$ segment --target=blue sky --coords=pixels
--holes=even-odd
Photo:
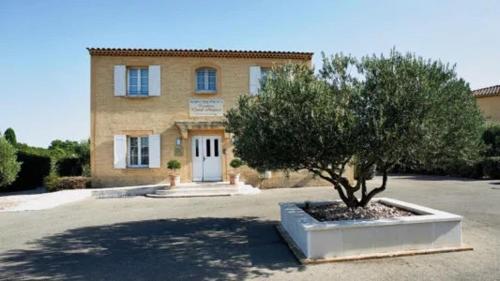
[[[456,64],[458,75],[470,82],[472,89],[500,83],[500,1],[334,1],[330,0],[320,1],[185,1],[42,1],[0,0],[0,131],[13,126],[19,141],[38,146],[46,146],[54,139],[85,139],[90,135],[89,90],[89,57],[85,47],[201,48],[312,51],[316,53],[314,61],[318,66],[322,50],[328,54],[343,52],[357,56],[385,52],[394,46],[401,51],[411,51],[422,56]]]

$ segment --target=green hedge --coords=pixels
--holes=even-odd
[[[15,181],[10,185],[1,191],[14,191],[25,190],[42,186],[44,182],[44,178],[50,173],[51,167],[51,158],[47,156],[36,155],[22,151],[17,151],[17,159],[21,164],[21,168]]]
[[[59,177],[53,174],[45,177],[45,185],[50,193],[51,192],[60,190],[71,189],[83,189],[91,187],[91,182],[89,177],[80,177],[82,176],[74,177]]]
[[[500,157],[496,156],[498,157],[489,157],[484,160],[482,166],[483,164],[483,172],[486,177],[493,179],[500,179]]]
[[[83,167],[82,162],[80,158],[70,157],[72,158],[63,158],[58,160],[56,165],[57,173],[58,175],[62,177],[67,176],[81,176],[83,172]]]
[[[488,127],[487,127],[483,133],[482,137],[483,141],[487,147],[486,151],[485,152],[486,156],[490,157],[493,156],[500,156],[500,124],[493,124]]]

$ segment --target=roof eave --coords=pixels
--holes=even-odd
[[[272,51],[255,51],[233,50],[198,49],[134,49],[112,48],[86,48],[91,56],[160,56],[183,57],[216,57],[239,58],[265,58],[288,59],[312,60],[313,52],[294,52]]]

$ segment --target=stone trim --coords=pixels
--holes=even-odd
[[[187,139],[188,138],[188,134],[190,130],[224,130],[224,125],[223,121],[175,121],[175,124],[179,130],[181,135],[183,139]],[[224,138],[228,138],[230,137],[230,133],[224,133]]]

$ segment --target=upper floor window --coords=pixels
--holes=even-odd
[[[148,86],[148,75],[149,75],[147,67],[131,67],[127,69],[128,73],[127,94],[133,96],[147,96],[149,91]]]
[[[200,68],[196,70],[196,92],[203,93],[212,93],[216,92],[216,70],[213,68]]]
[[[261,81],[265,81],[264,82],[268,79],[267,78],[271,71],[271,68],[269,67],[261,67]]]

